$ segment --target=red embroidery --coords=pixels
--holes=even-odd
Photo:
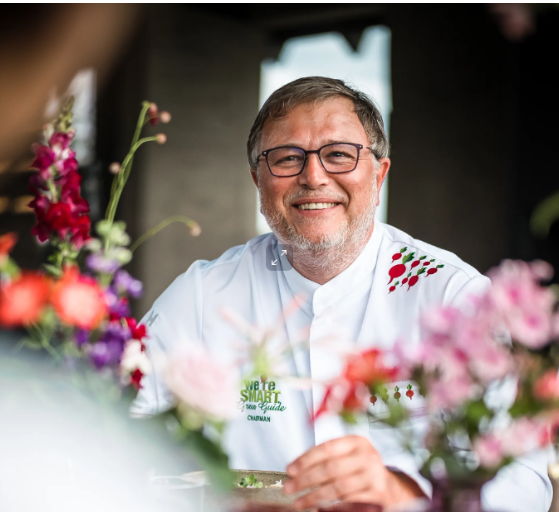
[[[444,264],[436,264],[435,258],[427,259],[426,254],[416,258],[415,250],[408,253],[408,248],[404,247],[398,252],[392,255],[392,265],[388,271],[389,279],[388,284],[391,285],[388,290],[391,294],[398,287],[406,285],[408,290],[415,286],[419,280],[420,276],[427,277],[436,273],[439,269],[444,267]],[[393,283],[394,279],[398,280]],[[404,275],[403,279],[399,280]]]
[[[388,391],[385,386],[379,390],[382,400],[387,403],[390,398]],[[412,383],[406,386],[407,391],[405,392],[405,396],[411,400],[415,394]],[[402,395],[399,386],[395,385],[392,397],[397,401],[401,400]],[[374,394],[370,395],[369,400],[372,405],[375,405],[379,398]]]

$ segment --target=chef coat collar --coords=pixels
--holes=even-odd
[[[382,223],[375,221],[373,232],[369,240],[361,252],[351,265],[328,282],[322,285],[308,279],[298,272],[294,267],[283,272],[288,285],[294,295],[303,296],[304,301],[303,310],[312,315],[318,315],[346,295],[364,286],[370,287],[382,237],[383,227]]]

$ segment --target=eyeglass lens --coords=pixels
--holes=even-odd
[[[340,172],[347,172],[352,170],[356,167],[359,155],[359,150],[356,146],[346,143],[336,143],[327,145],[320,148],[318,155],[326,171],[333,173]],[[273,174],[278,175],[290,175],[300,173],[305,162],[305,151],[297,147],[282,147],[270,150],[267,154],[267,162]]]

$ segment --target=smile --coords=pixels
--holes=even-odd
[[[305,210],[317,210],[322,209],[331,208],[337,205],[339,203],[330,203],[323,202],[319,203],[306,203],[300,204],[296,206],[298,209]]]

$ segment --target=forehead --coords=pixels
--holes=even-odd
[[[261,149],[277,145],[290,144],[305,146],[312,146],[337,141],[341,141],[361,143],[367,143],[367,136],[364,128],[355,111],[353,101],[348,98],[339,96],[322,100],[298,104],[286,114],[279,118],[267,120],[263,127],[260,145]]]

